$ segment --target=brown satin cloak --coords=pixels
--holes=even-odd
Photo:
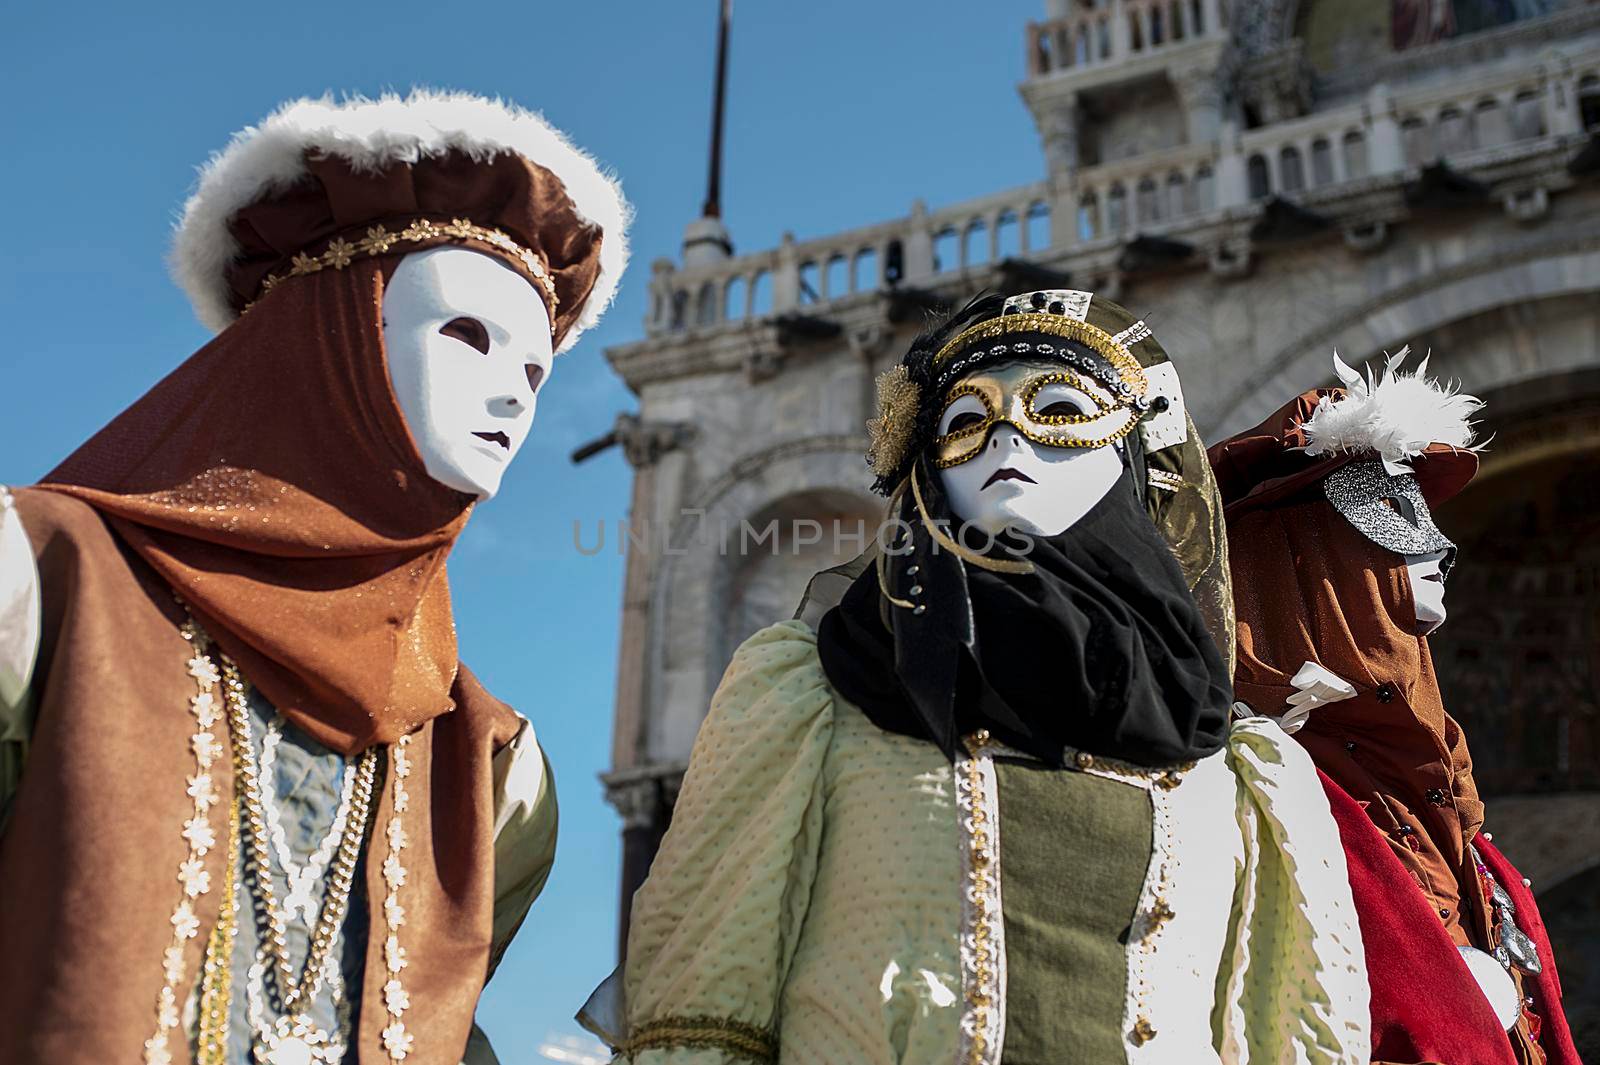
[[[155,1030],[164,951],[173,937],[168,918],[182,895],[176,872],[188,849],[179,833],[193,808],[184,788],[192,768],[190,699],[196,688],[185,667],[193,649],[176,632],[183,617],[164,581],[126,548],[92,508],[61,494],[24,488],[15,497],[39,563],[44,600],[43,639],[33,687],[38,709],[29,756],[0,845],[0,1062],[88,1065],[141,1060],[143,1043]],[[412,1002],[406,1025],[416,1040],[410,1065],[458,1065],[487,971],[493,919],[493,757],[517,732],[520,720],[462,668],[451,692],[456,708],[412,735],[411,805],[405,816],[407,880],[400,893],[406,916],[399,937],[409,959],[401,978]],[[382,861],[393,793],[381,780],[368,833],[367,895],[372,921],[356,1045],[361,1063],[387,1062],[382,1051],[384,960]],[[232,857],[219,845],[206,856],[213,887],[196,901],[201,933],[188,943],[183,994],[197,975]],[[209,820],[219,840],[226,839],[227,802],[214,806]],[[225,756],[214,769],[218,792],[231,795],[231,771]],[[186,1062],[185,1042],[175,1042],[175,1062]]]

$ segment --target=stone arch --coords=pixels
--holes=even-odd
[[[656,619],[647,641],[648,673],[663,687],[651,697],[649,749],[668,759],[685,759],[731,652],[756,626],[790,616],[811,573],[857,555],[855,520],[865,520],[865,535],[872,536],[883,504],[867,490],[867,475],[861,458],[865,442],[858,437],[830,435],[785,442],[744,458],[698,492],[660,545],[651,543],[661,554],[652,593],[651,617]],[[799,532],[773,550],[771,541],[759,535],[775,520],[780,534]],[[805,544],[813,530],[791,523],[812,520],[822,525],[820,544]],[[837,518],[840,533],[836,544],[831,523]]]
[[[1220,403],[1214,417],[1207,418],[1217,438],[1254,424],[1296,392],[1331,379],[1330,355],[1335,349],[1354,365],[1413,340],[1425,346],[1443,329],[1480,313],[1569,296],[1592,300],[1600,293],[1600,243],[1590,238],[1548,241],[1475,259],[1385,292],[1289,340],[1250,373],[1241,376],[1242,385]],[[1487,391],[1520,381],[1593,364],[1599,356],[1589,343],[1587,350],[1583,344],[1547,344],[1533,351],[1496,351],[1480,345],[1470,355],[1440,351],[1433,369],[1462,380],[1468,389]]]

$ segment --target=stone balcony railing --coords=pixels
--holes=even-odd
[[[1219,0],[1100,0],[1094,5],[1048,21],[1030,24],[1027,33],[1027,68],[1031,76],[1040,77],[1062,71],[1112,66],[1201,39],[1219,39],[1227,37]]]
[[[1600,45],[1547,52],[1537,63],[1487,69],[1474,77],[1392,90],[1380,84],[1358,99],[1287,121],[1243,132],[1225,125],[1221,138],[1063,173],[1055,178],[932,211],[917,205],[908,217],[807,241],[786,237],[780,247],[685,269],[658,260],[646,328],[650,337],[730,328],[736,323],[783,314],[825,315],[827,307],[891,285],[926,289],[952,286],[964,276],[988,284],[995,263],[1021,258],[1068,270],[1080,253],[1101,260],[1134,235],[1170,235],[1205,243],[1207,228],[1249,215],[1254,203],[1277,197],[1320,209],[1415,174],[1425,165],[1442,160],[1458,173],[1496,181],[1506,160],[1577,142],[1600,129]],[[1544,189],[1512,190],[1541,197]]]

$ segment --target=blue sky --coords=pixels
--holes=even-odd
[[[641,337],[650,261],[676,254],[682,231],[703,200],[716,1],[501,3],[198,3],[8,4],[0,18],[0,141],[7,145],[0,170],[0,317],[8,326],[0,357],[0,483],[31,483],[207,339],[164,269],[171,224],[201,160],[288,97],[433,85],[501,95],[542,112],[620,174],[637,212],[633,264],[612,314],[559,363],[541,399],[533,432],[497,499],[477,512],[451,563],[462,655],[493,690],[531,718],[554,764],[564,820],[555,872],[479,1010],[505,1065],[532,1065],[546,1036],[575,1032],[568,1018],[613,964],[619,824],[596,779],[608,764],[623,560],[610,550],[589,558],[573,549],[573,524],[625,516],[631,473],[615,451],[573,468],[565,456],[634,402],[601,357],[602,348]],[[917,197],[935,206],[1038,179],[1044,167],[1035,131],[1014,87],[1022,75],[1024,23],[1044,16],[1044,0],[809,0],[803,4],[741,0],[734,11],[723,213],[741,250],[769,248],[789,229],[802,239],[907,213]]]

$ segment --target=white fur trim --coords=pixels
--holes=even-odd
[[[1375,375],[1369,368],[1365,375],[1346,365],[1335,352],[1334,367],[1347,392],[1342,398],[1323,397],[1303,425],[1308,441],[1305,451],[1311,455],[1376,452],[1393,473],[1435,443],[1471,450],[1474,434],[1471,416],[1484,405],[1478,398],[1427,377],[1427,356],[1409,374],[1399,367],[1409,353],[1408,345],[1391,357]]]
[[[236,133],[227,147],[207,161],[176,229],[170,268],[204,324],[219,332],[237,317],[229,301],[224,271],[240,250],[226,224],[238,211],[287,187],[304,176],[307,149],[346,160],[356,169],[374,171],[389,165],[460,151],[481,162],[510,151],[538,164],[560,177],[581,216],[603,228],[599,276],[580,316],[564,339],[561,350],[569,349],[583,331],[596,323],[613,299],[628,259],[627,226],[632,217],[617,180],[539,115],[509,103],[461,93],[415,89],[404,98],[388,93],[375,100],[357,96],[338,104],[328,97],[287,102],[260,123]]]

